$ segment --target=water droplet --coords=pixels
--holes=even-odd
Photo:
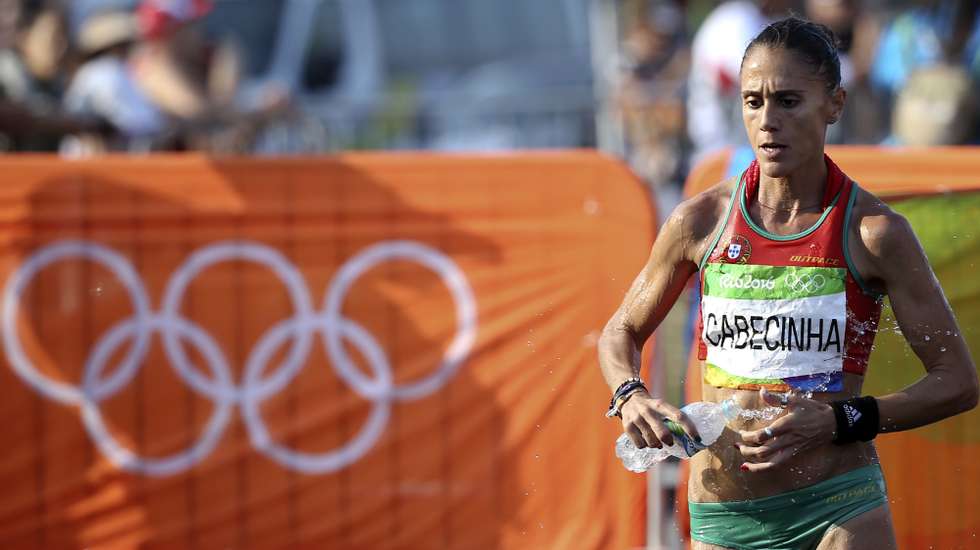
[[[941,347],[940,350],[940,352],[945,352],[946,350],[946,348],[945,347]]]
[[[931,339],[929,335],[925,335],[924,337],[925,341],[930,341]]]

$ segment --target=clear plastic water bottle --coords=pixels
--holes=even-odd
[[[670,420],[664,421],[674,436],[674,445],[659,448],[650,448],[638,449],[624,432],[616,441],[616,456],[620,458],[627,469],[639,473],[644,472],[654,465],[670,456],[687,459],[716,441],[729,421],[737,417],[742,411],[740,406],[731,398],[720,403],[700,402],[690,403],[681,409],[696,426],[701,438],[700,443],[687,435],[680,425]]]

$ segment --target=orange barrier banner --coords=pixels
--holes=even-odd
[[[886,200],[889,206],[909,219],[944,290],[975,360],[980,360],[980,279],[976,275],[980,257],[980,232],[975,228],[980,215],[980,148],[894,149],[828,146],[828,155],[861,186]],[[876,441],[885,477],[900,549],[977,548],[980,525],[980,408],[912,431],[881,435]],[[925,374],[924,368],[905,341],[889,308],[885,308],[863,391],[869,395],[881,395],[901,390]],[[727,166],[732,157],[725,153],[708,160],[695,171],[687,183],[685,193],[690,196],[722,180],[725,175],[741,169]],[[686,378],[687,399],[696,401],[700,393],[700,367],[693,353]],[[682,524],[686,521],[686,492],[680,490],[678,508]]]
[[[291,160],[216,160],[191,156],[70,162],[40,156],[0,159],[0,275],[2,295],[2,439],[7,447],[0,461],[0,545],[4,548],[497,548],[616,549],[641,546],[645,536],[644,482],[620,466],[612,451],[619,425],[602,417],[610,395],[596,368],[596,339],[650,250],[654,219],[645,191],[624,167],[592,152],[481,157],[363,155]]]

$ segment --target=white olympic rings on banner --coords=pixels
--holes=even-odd
[[[115,464],[129,471],[158,476],[172,475],[188,469],[207,456],[217,445],[231,417],[233,407],[239,406],[253,447],[286,467],[303,473],[323,473],[339,470],[360,459],[375,443],[388,423],[392,400],[407,401],[425,397],[444,386],[467,357],[475,341],[477,322],[476,300],[464,274],[452,260],[434,248],[412,241],[385,241],[369,247],[344,263],[327,291],[322,311],[316,311],[301,273],[281,253],[265,245],[246,241],[222,241],[197,250],[177,269],[165,288],[160,312],[153,312],[143,282],[131,264],[119,253],[95,242],[71,240],[54,243],[36,251],[9,277],[4,289],[0,323],[4,352],[15,373],[38,393],[59,403],[81,407],[83,423],[98,448]],[[133,303],[134,315],[117,323],[100,337],[86,360],[80,387],[53,380],[39,372],[25,353],[18,332],[18,304],[26,287],[41,270],[58,261],[82,258],[102,265],[118,278]],[[439,274],[455,302],[457,331],[434,374],[402,386],[395,385],[391,367],[383,349],[364,328],[342,315],[343,300],[356,279],[377,264],[394,259],[415,261]],[[146,355],[153,332],[161,333],[165,352],[174,371],[193,391],[210,399],[216,406],[199,439],[189,449],[161,458],[141,457],[118,443],[105,426],[98,403],[118,393],[136,375]],[[180,315],[181,300],[194,276],[214,264],[235,260],[252,262],[269,268],[285,285],[293,307],[293,316],[274,325],[263,334],[247,357],[241,385],[235,385],[228,362],[219,345],[202,327]],[[305,453],[274,442],[260,413],[261,403],[284,389],[298,374],[307,360],[316,332],[321,336],[335,371],[354,392],[375,405],[360,433],[343,447],[323,453]],[[345,350],[342,339],[347,338],[366,359],[374,378],[362,374]],[[212,375],[209,379],[192,366],[181,342],[196,346]],[[287,339],[293,342],[285,358],[274,372],[263,377],[267,363]],[[133,343],[113,375],[103,376],[109,360],[127,339]]]
[[[788,273],[785,277],[787,285],[793,290],[799,292],[813,292],[822,290],[826,283],[826,277],[822,274],[818,273],[813,275],[805,273],[801,275],[797,275],[793,273]]]

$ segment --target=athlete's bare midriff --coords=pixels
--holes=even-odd
[[[862,466],[877,462],[877,456],[872,443],[854,443],[843,446],[828,444],[795,456],[780,468],[761,473],[743,472],[739,467],[746,460],[733,445],[738,439],[737,430],[751,431],[761,429],[774,421],[778,416],[764,420],[737,418],[731,422],[715,444],[690,459],[689,501],[694,502],[717,502],[755,499],[774,495],[809,486]],[[733,396],[743,409],[755,410],[769,407],[761,399],[758,391],[714,387],[706,384],[702,386],[703,401],[719,402]],[[826,402],[860,395],[863,377],[859,375],[844,373],[844,391],[833,393],[814,393],[812,399]]]

